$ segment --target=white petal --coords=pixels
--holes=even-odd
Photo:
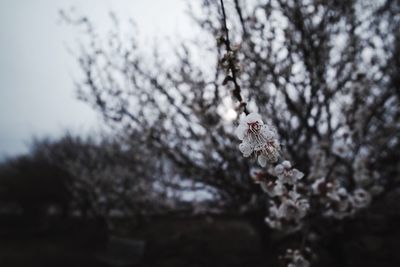
[[[243,143],[239,144],[239,149],[243,154],[244,158],[245,157],[251,156],[250,155],[253,151],[252,145],[251,147],[248,143],[244,142],[241,142]]]
[[[294,177],[292,176],[294,175],[289,175],[286,173],[283,174],[278,176],[279,180],[283,183],[285,184],[289,184],[291,185],[295,183],[296,181]]]
[[[258,122],[259,122],[260,125],[263,125],[262,119],[260,114],[256,113],[253,112],[253,113],[248,114],[243,120],[243,122],[247,123]]]
[[[282,184],[278,182],[275,186],[274,189],[275,195],[279,196],[283,195],[284,189],[283,185]]]
[[[238,124],[240,125],[236,128],[235,133],[240,140],[243,140],[245,136],[246,132],[248,129],[248,127],[244,124]]]
[[[295,191],[290,191],[288,194],[290,198],[294,201],[296,201],[300,196],[300,194]]]
[[[258,162],[260,166],[265,167],[267,163],[267,158],[263,155],[259,155],[258,158]]]
[[[293,171],[293,176],[294,178],[299,180],[303,178],[304,177],[304,173],[303,173],[300,171],[296,169],[291,170]]]
[[[247,125],[247,121],[246,120],[247,116],[242,113],[240,117],[240,119],[239,123],[242,124]]]
[[[348,195],[347,192],[346,188],[342,187],[338,189],[337,192],[340,196],[347,196]]]
[[[276,175],[279,175],[283,173],[284,169],[284,167],[280,164],[279,164],[275,166],[274,170]]]
[[[291,164],[290,161],[285,160],[285,161],[282,162],[282,166],[287,169],[290,169],[291,168]]]
[[[276,137],[277,137],[275,132],[271,130],[271,128],[267,125],[263,125],[261,128],[261,132],[264,137],[268,140],[276,139]]]

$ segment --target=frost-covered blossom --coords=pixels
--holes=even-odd
[[[301,254],[300,250],[297,250],[287,249],[285,256],[284,255],[283,260],[288,264],[285,266],[290,267],[309,267],[310,265],[309,261]]]
[[[292,167],[290,162],[286,160],[276,166],[274,170],[275,174],[280,180],[282,183],[291,184],[289,185],[295,184],[297,180],[303,178],[304,174],[298,170]]]
[[[263,123],[260,115],[256,113],[251,113],[240,120],[240,124],[236,130],[236,135],[242,142],[239,146],[240,151],[242,152],[244,157],[248,157],[252,155],[256,156],[259,164],[264,168],[268,162],[273,163],[277,161],[279,156],[280,146],[279,142],[278,142],[276,130],[272,127],[268,125]]]

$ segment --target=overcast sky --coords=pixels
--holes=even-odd
[[[87,15],[94,20],[96,26],[101,28],[109,26],[108,14],[111,9],[122,19],[131,17],[137,22],[142,42],[151,42],[156,34],[161,32],[167,36],[177,34],[183,35],[190,30],[189,21],[185,15],[186,5],[184,0],[33,0],[1,0],[0,5],[0,159],[6,156],[11,156],[26,152],[31,136],[58,136],[66,130],[70,130],[74,133],[87,133],[100,127],[101,123],[98,117],[89,107],[75,99],[73,78],[78,69],[73,58],[67,51],[66,46],[73,44],[77,38],[77,29],[60,23],[58,10],[63,9],[68,9],[73,6],[82,14]]]

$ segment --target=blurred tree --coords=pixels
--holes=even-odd
[[[172,204],[165,199],[165,193],[162,188],[157,188],[155,182],[155,176],[162,174],[155,164],[149,165],[151,159],[146,151],[138,154],[139,149],[144,149],[139,147],[133,151],[134,147],[124,147],[121,143],[104,137],[99,141],[89,138],[85,139],[67,134],[57,141],[41,140],[35,142],[31,153],[37,158],[43,158],[67,172],[70,176],[67,186],[72,195],[72,210],[79,213],[84,217],[101,217],[108,219],[113,216],[126,217],[140,217],[145,214],[149,215],[160,210],[168,210],[168,204]]]
[[[199,33],[194,40],[170,47],[170,53],[160,53],[157,49],[149,56],[137,44],[135,30],[127,40],[120,30],[119,22],[114,15],[115,28],[103,39],[87,18],[74,19],[63,12],[65,21],[85,27],[87,38],[78,53],[78,61],[84,78],[76,83],[79,97],[100,113],[119,138],[120,142],[138,156],[148,153],[147,170],[152,173],[152,166],[166,166],[153,180],[183,191],[204,189],[214,197],[204,212],[214,209],[227,214],[246,214],[264,234],[266,229],[263,219],[268,212],[267,199],[251,181],[250,174],[253,164],[242,156],[237,147],[239,142],[234,135],[233,121],[244,106],[236,103],[238,86],[247,104],[247,110],[260,113],[266,122],[276,127],[282,141],[282,154],[306,174],[305,184],[311,186],[316,180],[337,181],[350,192],[361,186],[377,197],[382,189],[391,190],[399,183],[399,168],[400,86],[399,82],[400,34],[399,1],[330,1],[310,0],[226,1],[231,48],[235,50],[237,67],[235,75],[227,66],[223,44],[226,40],[223,20],[218,1],[203,0],[200,9],[190,8],[191,15],[198,27]],[[322,213],[311,213],[309,224],[321,236],[333,235],[335,226],[323,219]]]
[[[139,149],[144,149],[140,146],[132,152],[131,147],[124,147],[120,143],[104,137],[97,141],[90,138],[75,137],[67,134],[57,140],[39,139],[34,141],[29,155],[17,157],[3,162],[0,166],[0,208],[7,213],[14,213],[19,211],[30,218],[26,221],[39,221],[49,215],[57,214],[63,217],[77,215],[86,218],[102,218],[108,223],[112,223],[110,218],[124,218],[128,217],[139,222],[145,216],[169,212],[176,205],[177,197],[173,195],[171,189],[162,185],[161,175],[166,173],[153,163],[148,150],[138,154]]]
[[[366,165],[369,172],[378,172],[383,184],[393,183],[398,174],[396,163],[399,158],[398,148],[399,110],[399,34],[398,1],[282,1],[278,0],[245,2],[236,0],[227,2],[232,43],[240,45],[238,59],[241,64],[239,82],[250,109],[258,112],[276,127],[283,141],[284,154],[312,179],[314,169],[318,169],[315,150],[321,150],[325,157],[324,176],[338,176],[354,185],[354,160],[359,157],[368,158]],[[96,32],[87,18],[74,19],[63,13],[65,20],[84,26],[87,31],[88,40],[80,51],[79,62],[84,78],[77,86],[80,98],[94,107],[123,139],[124,145],[151,150],[154,165],[166,160],[172,163],[173,170],[183,178],[192,180],[194,185],[213,189],[216,204],[225,206],[226,211],[238,212],[241,205],[257,207],[257,189],[249,181],[249,162],[240,156],[229,115],[234,107],[228,90],[221,86],[226,74],[220,68],[222,53],[217,41],[223,36],[220,9],[216,1],[202,1],[200,12],[191,11],[201,33],[195,42],[185,42],[171,49],[171,54],[154,53],[152,57],[147,57],[137,45],[134,32],[127,41],[119,30],[119,24],[114,16],[115,28],[104,40]]]
[[[49,211],[55,212],[64,217],[68,214],[71,197],[71,193],[66,186],[71,177],[68,172],[56,165],[52,164],[41,157],[27,156],[21,156],[3,163],[0,167],[0,201],[5,209],[4,212],[11,214],[21,212],[23,216],[27,216],[27,221],[33,224],[37,223],[47,215]]]

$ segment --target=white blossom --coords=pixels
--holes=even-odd
[[[269,216],[265,218],[265,221],[269,227],[273,229],[277,229],[282,230],[283,226],[282,227],[282,222],[278,216],[279,212],[278,211],[278,207],[272,202],[270,203],[269,212]]]
[[[327,217],[332,217],[338,219],[342,219],[350,216],[354,214],[354,206],[353,199],[350,195],[346,194],[340,194],[335,192],[335,193],[328,194],[330,201],[328,205],[329,208],[324,212],[324,216]]]
[[[268,162],[272,163],[277,161],[279,156],[280,146],[279,142],[278,142],[276,130],[272,127],[263,123],[260,115],[256,113],[251,113],[241,119],[238,127],[235,132],[237,136],[242,142],[239,146],[239,149],[242,153],[244,157],[248,157],[254,154],[257,158],[260,166],[265,167]]]
[[[341,186],[337,179],[332,181],[329,181],[324,178],[320,178],[312,184],[312,189],[314,194],[319,196],[318,201],[322,204],[321,206],[325,208],[323,211],[323,215],[326,217],[332,217],[338,219],[342,219],[349,216],[353,215],[355,211],[354,208],[354,202],[353,198],[344,187]]]
[[[260,185],[261,189],[271,197],[279,196],[283,195],[286,189],[285,188],[276,178],[259,169],[252,169],[250,173],[252,178],[255,183]]]
[[[324,178],[326,177],[322,177],[314,181],[314,182],[311,186],[313,194],[318,195],[322,195],[326,196],[329,192],[331,192],[339,187],[339,185],[337,181],[336,180],[332,181],[329,181]]]
[[[301,200],[294,201],[291,199],[285,199],[281,204],[278,210],[278,217],[280,218],[284,218],[288,220],[292,220],[297,221],[304,217],[306,214],[309,207],[308,201],[304,199],[299,199]]]
[[[271,197],[279,196],[283,195],[283,194],[285,190],[284,186],[279,182],[275,182],[269,181],[271,182],[263,181],[260,184],[261,187],[263,191],[269,195]]]
[[[309,204],[308,200],[304,199],[293,200],[293,199],[282,197],[281,202],[277,201],[270,201],[268,217],[265,218],[265,222],[267,223],[270,228],[279,230],[284,231],[287,233],[296,231],[300,229],[302,225],[301,219],[305,217],[309,208]]]
[[[295,184],[297,180],[299,180],[304,177],[304,174],[298,170],[292,167],[290,162],[286,160],[276,166],[274,170],[275,171],[275,175],[279,178],[282,183],[291,184]]]
[[[246,137],[247,136],[251,133],[255,134],[259,132],[260,129],[264,124],[260,115],[256,113],[251,113],[246,116],[247,117],[242,117],[238,126],[235,132],[238,138],[243,141]]]

